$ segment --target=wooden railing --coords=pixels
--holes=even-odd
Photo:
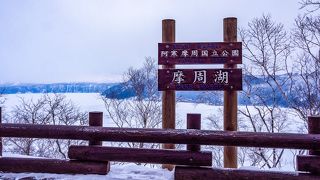
[[[9,124],[3,123],[0,127],[0,136],[5,137],[41,138],[56,139],[63,139],[86,140],[94,141],[95,140],[101,141],[126,142],[164,143],[187,144],[209,145],[230,146],[254,147],[277,148],[300,149],[320,149],[320,135],[312,134],[279,133],[247,132],[223,131],[200,130],[188,129],[155,129],[133,128],[117,128],[101,127],[79,126],[51,125],[14,124]]]
[[[102,125],[102,113],[90,113],[89,120],[93,126],[73,126],[51,125],[12,124],[2,123],[0,126],[0,137],[38,138],[88,140],[91,144],[88,146],[71,146],[69,149],[69,160],[39,159],[28,159],[4,157],[0,158],[0,171],[9,172],[40,172],[63,173],[81,173],[107,174],[109,170],[109,161],[152,163],[183,165],[175,167],[175,179],[212,179],[210,178],[225,179],[267,179],[273,177],[277,179],[319,179],[320,167],[320,158],[319,154],[320,146],[320,135],[315,133],[320,133],[320,117],[309,117],[309,134],[281,133],[246,132],[199,130],[200,124],[200,115],[188,114],[188,128],[196,128],[194,129],[151,129],[98,127]],[[256,171],[233,169],[223,169],[211,168],[212,164],[212,153],[208,152],[200,151],[200,145],[238,146],[249,147],[281,148],[298,149],[305,149],[310,150],[310,156],[297,156],[297,170],[302,172],[288,172]],[[127,142],[161,143],[188,144],[187,150],[137,149],[131,148],[105,147],[100,145],[102,141]],[[41,166],[42,162],[48,166]],[[99,121],[94,123],[91,121]]]

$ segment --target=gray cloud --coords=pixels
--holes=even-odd
[[[264,1],[250,0],[226,0],[222,1],[212,0],[204,0],[176,1],[164,0],[160,1],[140,0],[135,1],[129,0],[116,0],[112,1],[100,0],[85,1],[81,0],[64,0],[46,1],[28,0],[24,1],[4,0],[0,2],[0,83],[9,82],[48,82],[93,81],[108,81],[118,79],[123,72],[130,66],[138,67],[142,65],[145,56],[157,57],[157,43],[161,41],[161,20],[165,18],[176,18],[176,40],[181,42],[196,41],[222,41],[222,18],[230,16],[238,17],[239,26],[245,26],[248,21],[263,14],[271,14],[273,18],[289,27],[293,25],[293,20],[298,13],[298,0],[285,0],[281,1],[275,0]]]

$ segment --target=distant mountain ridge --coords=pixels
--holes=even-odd
[[[63,83],[41,84],[0,84],[0,93],[7,94],[32,93],[100,93],[109,98],[123,99],[130,98],[136,96],[131,86],[126,86],[122,83],[100,83],[82,82],[80,83]],[[215,105],[222,105],[223,101],[223,95],[222,91],[207,92],[199,91],[177,91],[177,101],[190,102],[207,103]],[[262,96],[268,96],[272,93],[272,89],[266,84],[265,80],[261,77],[250,76],[246,75],[243,81],[250,82],[251,87],[259,87],[255,93],[258,93]],[[248,96],[243,93],[239,93],[238,99],[239,105],[249,105],[255,102],[254,98],[249,99]],[[275,99],[276,97],[276,103],[284,107],[288,106],[287,105],[280,92],[276,92]],[[269,104],[273,103],[271,98],[266,97],[266,103]],[[283,87],[284,91],[288,92],[290,87],[291,86],[287,85]],[[279,76],[277,78],[285,79],[285,76]],[[247,89],[245,83],[243,83],[243,89]],[[299,83],[298,78],[299,77],[295,77],[297,83]],[[116,96],[114,96],[114,92],[116,92]]]
[[[28,93],[98,93],[106,91],[109,88],[118,83],[98,83],[82,82],[80,83],[63,83],[41,84],[35,84],[31,83],[25,84],[0,84],[0,92],[6,94]]]

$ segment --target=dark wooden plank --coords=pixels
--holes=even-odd
[[[212,166],[212,152],[195,152],[179,150],[152,149],[146,149],[110,147],[105,147],[97,146],[93,147],[83,146],[70,146],[69,148],[68,155],[70,159],[82,160],[87,161],[107,161],[130,162],[146,163],[159,164],[174,164],[181,165],[204,166]]]
[[[101,126],[103,126],[103,113],[101,112],[89,112],[89,126],[103,127]],[[92,140],[93,141],[89,141],[89,145],[102,145],[102,141]]]
[[[242,42],[199,42],[195,43],[158,43],[158,64],[161,65],[190,64],[238,64],[242,63]]]
[[[175,90],[180,91],[187,90],[185,91],[206,90],[242,90],[242,69],[158,69],[158,91],[171,90]],[[201,74],[201,76],[195,74]],[[199,77],[200,79],[196,78]]]
[[[74,161],[64,160],[52,159],[30,158],[20,158],[4,157],[0,157],[0,171],[3,172],[21,173],[25,172],[42,173],[46,173],[69,174],[99,174],[104,175],[109,172],[110,168],[108,163],[96,162],[86,162]]]
[[[302,171],[311,172],[311,173],[320,175],[320,156],[310,155],[298,155],[296,160],[297,168],[298,171]]]
[[[224,108],[223,112],[224,116],[223,130],[228,131],[237,131],[238,125],[237,115],[238,111],[238,97],[237,93],[238,92],[233,89],[226,89],[226,91],[224,91],[224,97],[223,102]],[[223,18],[223,37],[225,42],[236,42],[237,40],[237,18],[233,17]],[[227,168],[237,168],[237,147],[228,146],[224,146],[224,167]],[[224,64],[224,68],[228,68],[232,70],[237,68],[237,64]],[[242,82],[242,77],[241,80]]]
[[[201,128],[201,114],[187,114],[187,129],[196,129],[200,130]],[[187,150],[191,151],[195,151],[196,152],[201,150],[201,146],[199,145],[192,145],[188,144],[187,146]]]
[[[308,133],[311,134],[320,134],[320,116],[312,116],[308,117]],[[320,155],[320,150],[309,150],[309,154],[312,155]]]
[[[168,91],[162,91],[162,128],[165,129],[175,129],[175,124],[176,118],[175,120],[176,108],[176,95],[175,91],[171,90],[166,90]],[[162,42],[165,43],[171,43],[175,42],[175,20],[173,19],[166,19],[162,20]],[[162,148],[167,149],[175,149],[175,144],[162,144]],[[162,68],[169,69],[174,69],[175,65],[171,64],[167,64],[162,66]],[[163,167],[164,168],[171,170],[173,170],[174,166],[168,164],[164,164]]]
[[[207,130],[170,129],[125,128],[92,127],[84,126],[45,125],[19,124],[12,124],[4,123],[0,125],[0,136],[5,137],[45,138],[60,139],[92,140],[94,139],[103,141],[126,142],[166,143],[185,144],[217,145],[252,147],[280,148],[303,149],[320,149],[320,135],[314,134],[275,133],[251,132],[214,131]]]
[[[224,169],[216,168],[194,167],[190,167],[176,166],[175,170],[174,179],[177,180],[209,180],[213,179],[226,180],[271,180],[269,179],[276,180],[319,180],[320,176],[312,175],[308,173],[289,172],[271,171],[248,170],[238,169]]]

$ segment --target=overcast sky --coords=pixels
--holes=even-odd
[[[74,82],[84,81],[107,82],[119,80],[121,74],[130,66],[141,67],[146,56],[157,57],[157,43],[161,41],[161,19],[172,18],[176,20],[176,42],[212,42],[222,41],[222,23],[224,17],[238,17],[238,27],[245,27],[250,20],[263,14],[270,14],[274,20],[284,23],[288,28],[292,27],[294,19],[299,14],[299,0],[161,0],[43,0],[0,0],[0,83],[16,82],[29,83]]]

